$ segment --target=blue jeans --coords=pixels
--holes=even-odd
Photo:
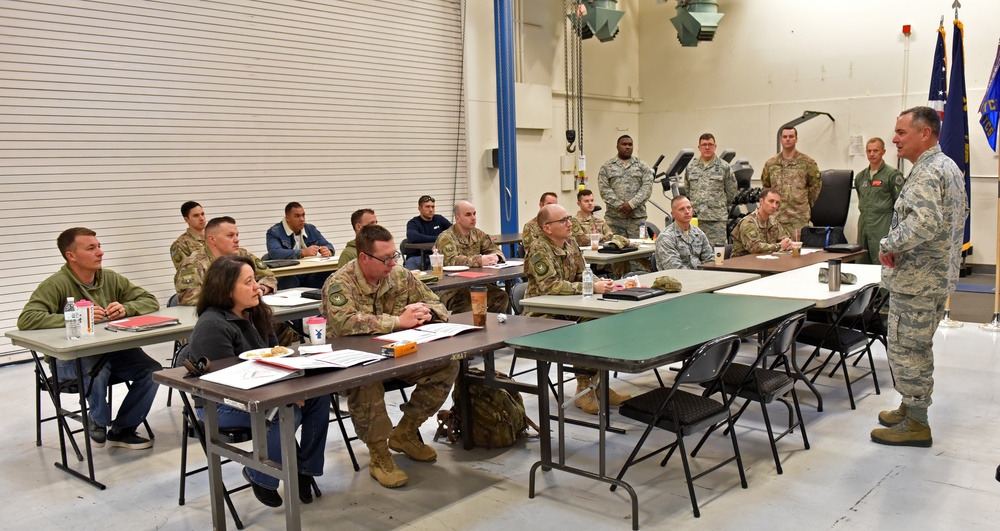
[[[416,269],[425,270],[430,268],[429,259],[420,255],[415,256],[407,257],[404,263],[404,267],[409,270],[414,270]]]
[[[114,431],[134,430],[146,417],[152,405],[158,386],[152,379],[152,373],[162,369],[161,364],[151,359],[140,347],[106,354],[108,360],[91,382],[90,371],[103,356],[92,356],[81,359],[84,375],[84,386],[91,389],[87,399],[90,416],[98,426],[111,426]],[[111,418],[110,406],[107,400],[109,382],[112,376],[130,383],[130,388],[113,422]],[[76,362],[56,360],[59,381],[75,380],[77,376]]]
[[[326,395],[305,401],[304,407],[293,406],[296,429],[301,426],[302,430],[298,451],[298,474],[318,477],[323,474],[325,459],[324,453],[329,425],[330,395]],[[220,428],[235,427],[250,427],[250,416],[247,412],[224,405],[218,404],[218,420]],[[282,459],[280,439],[280,423],[277,417],[268,425],[267,440],[267,453],[270,460],[281,463]],[[272,490],[278,489],[279,479],[248,467],[247,474],[256,485]],[[198,408],[198,416],[203,419],[203,408]]]

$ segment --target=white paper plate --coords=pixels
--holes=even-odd
[[[445,266],[441,269],[444,271],[451,272],[465,271],[469,269],[469,266],[453,265],[455,266]]]
[[[238,356],[245,360],[258,359],[263,357],[272,358],[278,358],[293,355],[295,350],[285,347],[286,353],[271,355],[272,348],[266,348],[250,350],[242,353]]]

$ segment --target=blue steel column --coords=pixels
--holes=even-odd
[[[517,166],[514,81],[513,74],[513,23],[511,0],[494,0],[495,30],[495,49],[497,100],[498,141],[500,181],[501,233],[520,233],[518,222]]]

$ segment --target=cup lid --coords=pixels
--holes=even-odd
[[[76,306],[78,307],[82,307],[93,306],[93,302],[86,300],[82,300],[78,302],[76,302]]]
[[[306,324],[322,324],[326,323],[326,319],[324,317],[320,316],[314,316],[306,319]]]

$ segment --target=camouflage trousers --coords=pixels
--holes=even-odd
[[[629,218],[613,217],[608,214],[605,218],[606,223],[610,230],[615,234],[634,239],[639,237],[639,229],[640,223],[646,221],[647,217],[633,217]]]
[[[446,291],[440,294],[440,298],[442,302],[449,311],[453,313],[460,313],[472,311],[471,293],[469,288],[460,288]],[[509,298],[505,290],[494,284],[487,284],[487,311],[497,313],[507,313],[509,310]]]
[[[809,219],[801,220],[793,220],[787,219],[779,222],[788,237],[794,241],[801,241],[801,233],[803,228],[811,225]]]
[[[927,408],[932,404],[934,358],[932,349],[933,343],[933,336],[944,313],[946,297],[927,297],[890,293],[887,336],[888,342],[887,353],[891,369],[896,381],[895,388],[902,396],[902,403],[911,413],[913,419],[926,425]]]
[[[459,371],[459,361],[453,361],[443,365],[401,376],[397,379],[416,385],[407,402],[399,407],[405,415],[414,419],[419,426],[431,416],[435,415],[447,398]],[[346,392],[348,407],[355,430],[360,440],[369,445],[374,442],[385,442],[389,439],[393,426],[386,409],[385,400],[385,391],[381,381],[351,389]]]
[[[727,236],[726,232],[728,221],[715,221],[699,220],[698,226],[706,235],[710,243],[714,246],[719,245],[723,246],[727,244]]]

